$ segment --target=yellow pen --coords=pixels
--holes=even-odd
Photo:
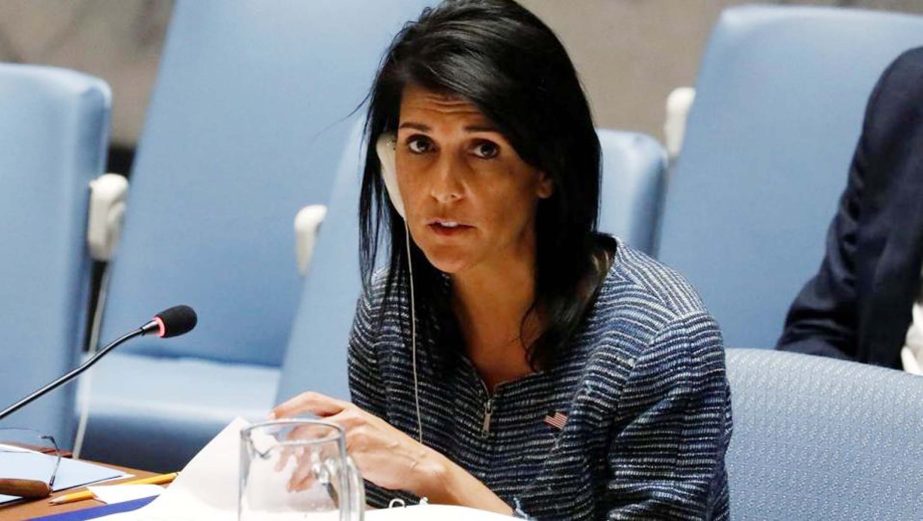
[[[171,482],[178,476],[178,472],[163,474],[120,483],[118,485],[151,484],[163,484]],[[94,495],[88,489],[80,492],[72,493],[57,497],[50,500],[50,504],[55,505],[64,504],[89,499],[93,499]]]

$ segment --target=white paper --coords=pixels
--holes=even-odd
[[[119,503],[144,498],[159,496],[165,489],[159,485],[147,484],[124,484],[122,485],[96,486],[91,486],[87,487],[96,499],[107,504]]]
[[[512,517],[459,506],[437,505],[428,504],[411,506],[404,508],[397,508],[369,511],[365,512],[365,521],[430,521],[434,520],[445,521],[509,521]]]
[[[159,521],[163,520],[186,521],[224,520],[237,521],[237,491],[238,487],[240,430],[250,424],[245,420],[237,418],[226,427],[191,460],[167,489],[155,500],[138,510],[97,518],[106,521]]]
[[[14,445],[4,444],[0,444],[0,450],[8,452],[22,452],[40,454],[41,452],[34,450],[21,447]]]
[[[245,420],[238,418],[233,421],[194,457],[174,481],[156,500],[138,510],[97,518],[106,521],[237,521],[237,495],[238,489],[240,430],[250,424]],[[367,521],[427,520],[452,521],[491,521],[510,520],[510,517],[467,508],[439,505],[418,505],[409,507],[369,511],[364,514]],[[340,515],[336,512],[315,513],[285,512],[263,516],[268,521],[337,521]]]

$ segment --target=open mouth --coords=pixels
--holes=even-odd
[[[436,220],[429,223],[428,226],[433,232],[439,235],[450,236],[459,234],[474,228],[472,226],[460,223],[456,221],[444,220]]]

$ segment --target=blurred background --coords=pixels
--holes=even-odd
[[[590,99],[598,127],[630,129],[663,139],[664,103],[669,92],[677,86],[693,85],[706,40],[720,12],[726,7],[756,3],[740,0],[523,0],[522,4],[540,16],[562,39],[577,67]],[[173,0],[4,0],[0,5],[0,61],[61,66],[94,75],[107,81],[113,90],[112,134],[108,171],[128,174],[155,77]],[[837,6],[922,14],[923,2],[917,0],[762,1],[766,4]]]
[[[0,239],[7,254],[0,256],[0,404],[12,402],[76,366],[92,352],[169,305],[191,304],[202,317],[194,333],[162,342],[147,336],[119,349],[72,384],[36,401],[0,426],[25,427],[53,436],[80,458],[158,472],[177,471],[235,416],[261,421],[272,406],[307,388],[346,399],[346,344],[361,286],[357,256],[362,114],[351,114],[368,90],[375,65],[397,29],[435,0],[0,0]],[[901,372],[773,351],[792,300],[823,259],[826,231],[842,193],[872,87],[890,62],[909,49],[923,46],[923,0],[786,1],[700,0],[519,0],[558,33],[580,73],[594,114],[602,153],[599,229],[680,271],[695,287],[722,329],[734,402],[734,439],[727,458],[735,520],[915,519],[923,508],[923,468],[905,463],[923,458],[923,381]]]

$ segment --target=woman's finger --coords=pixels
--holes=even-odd
[[[277,473],[281,471],[287,466],[289,459],[293,457],[293,449],[286,447],[281,452],[279,458],[274,467],[274,469]]]
[[[353,429],[370,423],[375,417],[355,407],[351,407],[345,409],[334,415],[325,417],[324,421],[336,424],[348,432]]]
[[[310,441],[332,437],[336,432],[330,425],[315,424],[309,424],[307,425],[300,425],[289,432],[285,437],[286,441]],[[326,417],[323,422],[331,422],[330,417]]]
[[[297,465],[290,477],[287,489],[290,491],[301,491],[311,487],[314,481],[314,474],[312,466],[312,460],[306,452],[301,457],[297,459]]]
[[[352,404],[348,402],[338,400],[316,392],[305,392],[275,407],[271,413],[271,417],[276,418],[282,418],[294,416],[304,413],[309,413],[324,417],[336,414]]]

